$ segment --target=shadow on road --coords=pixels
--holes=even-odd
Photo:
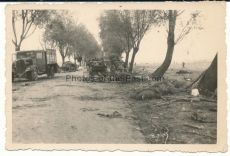
[[[23,78],[15,78],[13,83],[29,82],[36,82],[49,80],[58,79],[62,77],[61,75],[57,74],[55,74],[54,78],[50,78],[49,76],[49,79],[46,75],[38,76],[38,77],[37,81],[33,81]]]

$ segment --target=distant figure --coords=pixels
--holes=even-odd
[[[86,64],[87,72],[89,70],[90,62],[90,58],[87,57],[86,60]]]
[[[185,64],[186,63],[182,62],[182,67],[185,68]]]

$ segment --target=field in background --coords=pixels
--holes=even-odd
[[[185,64],[185,68],[182,68],[182,64],[178,64],[172,63],[171,64],[169,68],[169,70],[172,69],[176,69],[181,70],[183,69],[191,71],[203,71],[205,70],[210,66],[211,62],[199,62],[195,63],[187,63]],[[161,64],[157,63],[153,64],[147,63],[140,63],[136,65],[134,65],[134,70],[143,68],[144,69],[145,69],[151,73],[155,71]]]

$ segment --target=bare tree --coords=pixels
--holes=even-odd
[[[165,59],[161,66],[155,71],[151,74],[152,77],[156,77],[157,76],[162,77],[167,70],[171,63],[174,50],[174,46],[179,43],[190,33],[194,30],[199,30],[203,29],[200,25],[199,17],[200,13],[200,12],[197,11],[192,13],[189,20],[183,25],[181,22],[182,27],[181,31],[177,37],[175,37],[176,22],[178,18],[184,11],[172,10],[168,10],[170,11],[162,11],[161,13],[160,24],[164,26],[168,35],[167,40],[167,45],[168,45]]]
[[[12,13],[12,25],[14,37],[14,39],[12,39],[12,41],[15,46],[15,50],[18,51],[19,51],[23,40],[24,40],[33,34],[38,26],[43,26],[48,20],[49,22],[49,17],[51,13],[51,11],[43,10],[13,10]],[[21,25],[21,29],[17,30],[18,26],[16,26],[16,23],[18,23],[20,27],[20,23]],[[20,35],[19,33],[18,35],[18,31],[21,31]]]

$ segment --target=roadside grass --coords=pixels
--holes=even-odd
[[[211,111],[214,107],[215,110],[217,103],[215,102],[193,101],[176,101],[174,102],[162,99],[156,99],[144,100],[140,101],[133,98],[133,95],[136,96],[135,94],[139,93],[144,90],[152,90],[156,93],[166,96],[172,99],[177,98],[182,98],[190,95],[191,94],[184,89],[193,82],[204,70],[186,69],[193,74],[180,74],[175,73],[182,69],[180,68],[175,69],[171,68],[164,74],[164,81],[157,82],[153,81],[149,83],[133,83],[122,85],[118,88],[123,91],[119,95],[126,95],[125,99],[133,111],[134,117],[140,128],[140,132],[144,135],[146,139],[146,143],[153,144],[215,144],[217,140],[216,138],[217,136],[217,125],[216,120],[217,116],[217,112]],[[134,69],[136,73],[140,72],[147,75],[151,74],[155,69],[149,65],[145,66],[143,65],[139,66],[137,65]],[[197,121],[192,118],[192,114],[194,114],[194,112],[198,114],[206,120],[213,120],[214,122],[206,122]],[[189,125],[193,127],[190,127],[184,125]],[[204,127],[201,129],[196,127]],[[176,91],[181,90],[180,93]]]

